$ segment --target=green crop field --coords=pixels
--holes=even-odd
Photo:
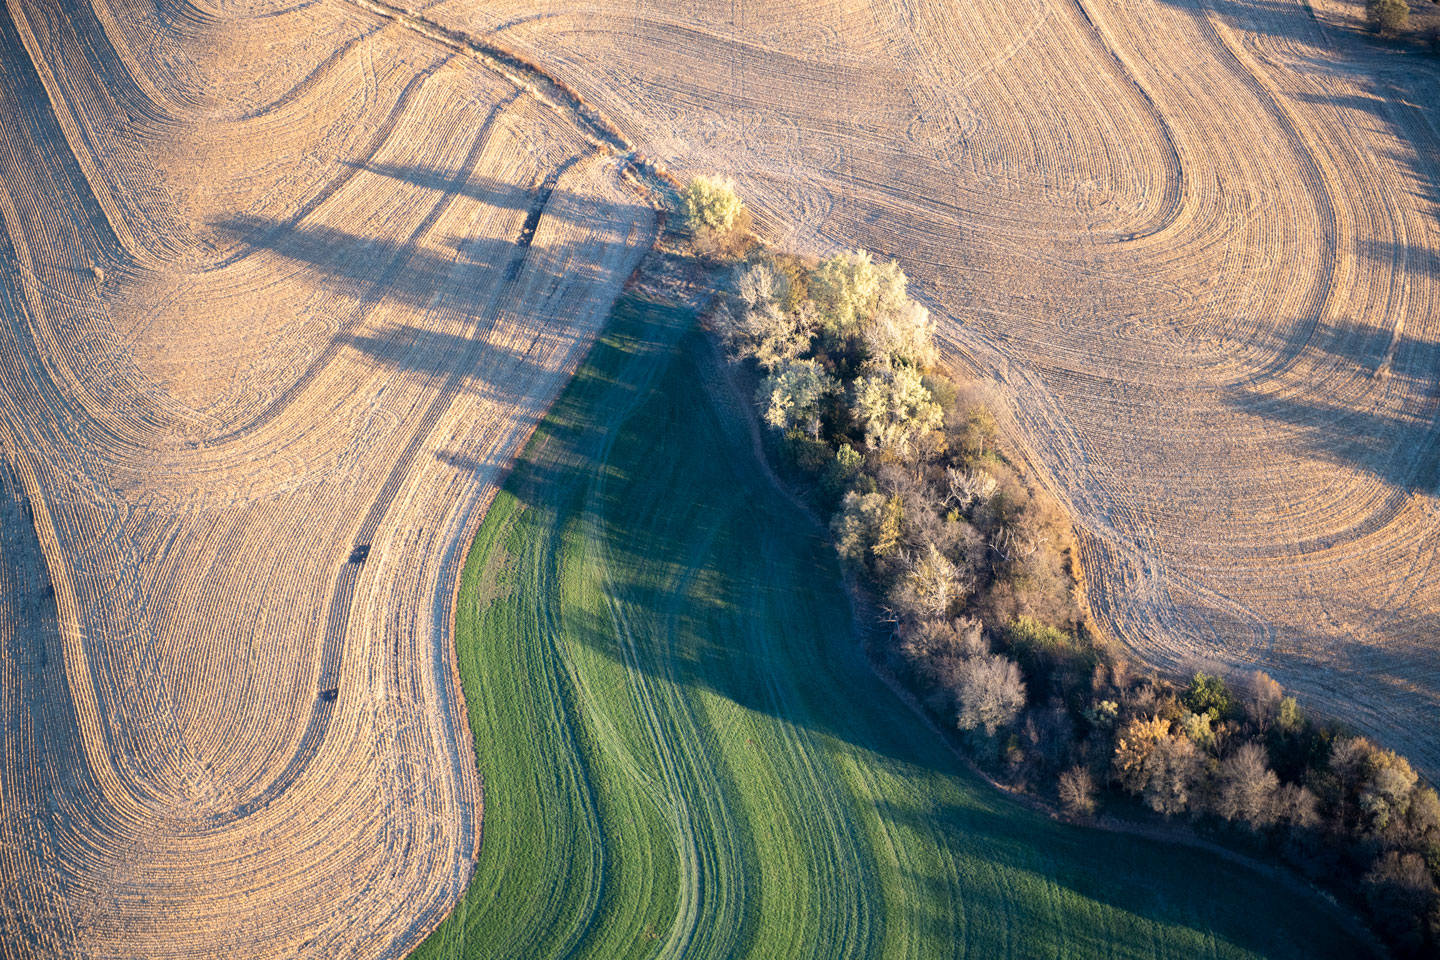
[[[865,662],[832,554],[815,525],[769,483],[742,422],[716,398],[717,360],[690,313],[628,298],[619,303],[606,334],[537,432],[483,525],[463,572],[456,645],[484,787],[483,845],[474,878],[463,901],[415,955],[427,958],[834,958],[1355,957],[1366,951],[1344,935],[1319,904],[1204,853],[1060,824],[1008,800],[965,771],[943,741],[875,678]]]

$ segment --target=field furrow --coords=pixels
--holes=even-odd
[[[386,19],[342,2],[269,10],[204,10],[185,3],[17,1],[0,18],[0,481],[0,636],[4,733],[0,769],[0,956],[33,958],[398,956],[415,944],[449,911],[469,878],[480,831],[481,794],[450,653],[452,597],[464,549],[511,458],[580,358],[653,232],[654,211],[578,126],[497,72]]]
[[[534,59],[593,101],[641,149],[680,171],[732,173],[773,239],[816,252],[855,244],[899,259],[929,302],[954,361],[993,381],[1012,413],[1009,429],[1085,529],[1098,609],[1109,628],[1152,664],[1181,671],[1205,664],[1271,673],[1313,705],[1412,755],[1431,777],[1440,772],[1440,745],[1428,733],[1440,716],[1440,681],[1429,625],[1440,611],[1440,588],[1423,580],[1437,532],[1436,418],[1440,331],[1436,68],[1430,59],[1386,53],[1357,30],[1358,0],[1052,0],[969,7],[946,0],[856,0],[835,4],[514,0],[484,5],[437,0],[426,15]]]

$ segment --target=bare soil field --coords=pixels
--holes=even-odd
[[[480,828],[481,789],[449,646],[455,584],[465,551],[501,473],[587,348],[654,231],[654,210],[573,120],[468,54],[343,0],[290,4],[124,0],[16,0],[0,13],[0,796],[0,955],[35,958],[400,956],[440,922],[470,878]]]
[[[802,3],[622,0],[437,0],[424,15],[542,63],[604,112],[639,147],[680,170],[731,172],[775,240],[817,252],[853,244],[897,257],[929,298],[952,360],[994,379],[1014,417],[1008,428],[1080,521],[1093,605],[1107,627],[1159,668],[1265,668],[1309,703],[1410,754],[1431,778],[1440,773],[1440,667],[1431,633],[1440,607],[1436,426],[1440,356],[1440,238],[1437,234],[1437,61],[1378,47],[1355,34],[1358,5],[1345,0],[1046,0],[962,5],[944,0]]]

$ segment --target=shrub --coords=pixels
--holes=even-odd
[[[733,229],[736,220],[744,206],[738,195],[734,182],[728,178],[703,176],[693,178],[683,192],[682,197],[687,220],[692,230],[708,230],[726,234]]]
[[[1212,726],[1213,719],[1208,712],[1197,714],[1187,710],[1182,715],[1180,719],[1181,726],[1186,736],[1202,749],[1209,750],[1215,747],[1216,733]]]
[[[940,406],[948,422],[952,415],[959,398],[959,387],[948,377],[939,373],[932,372],[926,374],[921,382]]]
[[[772,262],[765,258],[751,264],[738,268],[735,274],[733,282],[735,297],[748,308],[752,309],[764,305],[773,305],[782,300],[789,285],[789,278],[785,274],[778,272]]]
[[[1409,9],[1407,0],[1366,0],[1366,18],[1370,25],[1377,31],[1388,34],[1394,34],[1402,32],[1408,28]]]
[[[1102,699],[1097,701],[1083,711],[1082,716],[1091,727],[1106,731],[1114,730],[1118,720],[1119,706],[1117,702],[1112,700]]]
[[[1304,726],[1304,719],[1303,714],[1294,697],[1283,697],[1280,702],[1276,721],[1280,730],[1285,733],[1292,733],[1297,732]]]
[[[1029,617],[1020,617],[1006,626],[1004,633],[1004,643],[1022,661],[1044,658],[1053,658],[1074,650],[1074,638],[1064,631]]]
[[[784,432],[784,449],[790,465],[810,479],[823,476],[833,463],[833,450],[826,441],[812,437],[802,429],[792,428]]]
[[[1223,719],[1236,714],[1237,704],[1226,683],[1221,677],[1197,671],[1182,699],[1186,707],[1195,713],[1209,713],[1214,720]]]
[[[832,512],[846,492],[852,481],[859,475],[864,463],[864,457],[848,443],[841,443],[826,466],[820,479],[820,490],[827,512]]]
[[[977,460],[993,456],[998,440],[999,430],[993,415],[983,404],[977,403],[962,405],[957,397],[955,417],[947,417],[947,427],[952,445],[968,460]]]
[[[1089,645],[1080,641],[1074,634],[1042,622],[1030,616],[1020,616],[1009,622],[1002,634],[1003,649],[1020,662],[1034,686],[1065,696],[1075,694],[1083,687],[1088,685],[1088,680],[1100,658],[1099,652]]]
[[[680,195],[686,219],[694,234],[697,250],[704,256],[727,258],[741,256],[748,245],[749,213],[737,193],[734,182],[729,178],[702,176],[694,177]]]
[[[1430,846],[1437,856],[1435,871],[1440,877],[1440,800],[1435,790],[1422,784],[1417,784],[1412,790],[1406,818],[1406,824],[1410,841],[1418,846]]]
[[[987,502],[998,486],[998,480],[990,473],[984,469],[947,467],[945,472],[946,482],[945,502],[963,510],[969,509],[972,504]]]

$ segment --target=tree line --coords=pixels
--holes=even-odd
[[[1139,806],[1167,818],[1182,817],[1285,861],[1366,913],[1377,932],[1402,956],[1434,956],[1440,942],[1440,800],[1404,758],[1332,723],[1312,718],[1270,677],[1260,672],[1236,681],[1200,672],[1183,685],[1136,669],[1090,626],[1079,598],[1073,542],[1066,516],[1022,474],[1000,443],[996,422],[976,384],[957,382],[941,369],[929,312],[911,296],[899,264],[850,249],[819,260],[764,249],[749,238],[743,204],[729,181],[701,177],[681,197],[699,251],[713,262],[720,290],[711,319],[733,361],[754,369],[757,403],[776,461],[828,517],[841,562],[876,598],[890,629],[882,656],[931,712],[955,728],[971,756],[993,776],[1085,818],[1108,806],[1119,814]]]

